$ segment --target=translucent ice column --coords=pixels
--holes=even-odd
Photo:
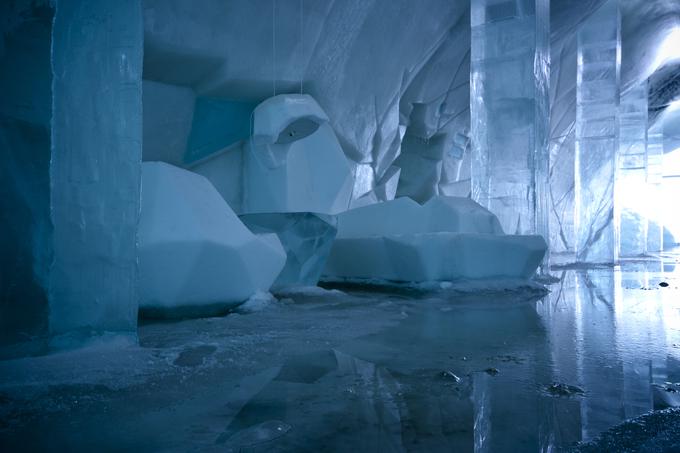
[[[76,332],[86,335],[103,331],[132,331],[136,328],[137,310],[137,278],[136,233],[140,208],[140,179],[142,148],[142,74],[143,34],[141,5],[139,0],[57,0],[52,39],[53,100],[52,104],[51,213],[54,230],[54,258],[51,266],[49,300],[49,327],[52,335]]]
[[[618,260],[618,229],[615,222],[614,201],[614,190],[618,144],[618,116],[620,81],[620,18],[618,0],[609,0],[584,22],[578,32],[576,139],[575,182],[575,224],[576,258],[579,262],[610,263]]]
[[[658,200],[662,199],[663,165],[663,144],[664,138],[662,133],[654,129],[648,130],[647,155],[647,195],[649,199]],[[648,252],[659,252],[663,250],[663,223],[661,217],[658,216],[649,220],[648,228],[647,245],[646,247]]]
[[[471,174],[473,199],[497,215],[505,232],[511,234],[540,234],[548,238],[547,194],[548,156],[547,140],[549,120],[548,98],[549,72],[549,0],[473,0],[471,8],[472,41],[471,46],[471,94],[470,98],[472,154]]]
[[[647,165],[647,115],[648,106],[647,85],[646,81],[637,85],[621,95],[619,114],[619,143],[618,172],[616,184],[616,203],[620,224],[620,255],[625,256],[637,256],[647,254],[647,219],[643,206],[639,205],[643,202],[646,189]]]

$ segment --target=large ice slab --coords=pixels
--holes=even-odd
[[[267,291],[284,266],[286,255],[275,234],[255,236],[242,223],[206,178],[188,171],[160,162],[147,162],[142,165],[142,207],[139,228],[140,307],[151,312],[190,314],[223,309],[240,304],[258,290]]]
[[[518,234],[541,234],[548,238],[547,182],[548,178],[549,73],[550,63],[549,39],[550,17],[548,0],[511,1],[480,0],[471,2],[471,44],[470,101],[472,152],[472,198],[498,215],[504,230]]]
[[[582,24],[578,33],[577,98],[576,115],[575,202],[574,227],[576,260],[580,262],[611,263],[618,259],[618,233],[614,200],[614,189],[619,135],[618,118],[620,86],[621,45],[619,0],[609,0]]]
[[[244,174],[243,213],[302,212],[312,212],[326,214],[336,214],[348,208],[353,182],[351,168],[325,115],[314,99],[307,95],[279,95],[265,101],[254,110],[253,139],[246,144],[244,155]]]
[[[59,334],[108,331],[135,332],[137,323],[137,260],[136,237],[140,205],[140,168],[142,156],[142,84],[143,38],[142,9],[140,0],[105,1],[59,0],[57,4],[52,33],[52,101],[50,182],[51,192],[51,215],[54,228],[54,253],[50,271],[49,310],[49,329],[52,334]]]
[[[337,232],[336,226],[337,222],[335,216],[318,215],[311,213],[273,213],[271,214],[253,214],[240,216],[241,221],[255,234],[275,233],[281,242],[287,255],[285,266],[274,283],[273,288],[279,288],[295,286],[315,286],[318,282]]]
[[[493,214],[470,199],[464,198],[437,196],[423,206],[405,197],[348,211],[338,216],[338,235],[333,245],[324,273],[325,278],[376,279],[403,281],[422,281],[497,278],[529,278],[536,270],[548,249],[542,236],[504,235],[498,220]]]

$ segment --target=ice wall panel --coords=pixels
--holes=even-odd
[[[647,254],[647,241],[648,219],[641,202],[646,191],[647,163],[647,113],[648,107],[647,82],[635,86],[622,95],[620,101],[618,174],[616,184],[616,202],[619,206],[618,212],[620,227],[620,256],[637,256]]]
[[[140,207],[140,179],[142,148],[142,76],[143,30],[140,0],[105,1],[57,0],[52,40],[53,105],[52,109],[51,214],[54,227],[54,257],[51,269],[49,302],[51,334],[61,334],[77,331],[86,334],[99,331],[132,331],[136,328],[137,310],[137,273],[136,236]]]
[[[615,212],[614,191],[618,145],[618,119],[620,76],[620,20],[618,0],[610,0],[582,24],[578,32],[576,134],[575,183],[575,209],[574,216],[576,260],[582,262],[610,263],[618,260],[618,218]]]
[[[472,2],[471,85],[470,101],[472,152],[472,198],[498,215],[505,232],[518,234],[537,233],[548,238],[547,200],[548,156],[547,152],[549,63],[549,2],[544,0],[528,1],[504,1],[483,0]]]
[[[46,0],[33,2],[5,2],[0,5],[0,37],[0,137],[0,252],[0,358],[27,354],[26,340],[44,337],[47,329],[47,271],[51,256],[51,224],[49,214],[49,171],[50,149],[49,132],[51,101],[50,47],[53,10]]]
[[[647,154],[647,173],[646,177],[648,196],[652,199],[661,200],[663,197],[663,169],[664,139],[663,134],[650,130],[648,134]],[[658,252],[663,250],[663,236],[664,228],[661,215],[658,215],[650,219],[648,226],[647,249],[648,252]]]

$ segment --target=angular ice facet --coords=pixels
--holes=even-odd
[[[280,95],[265,101],[256,108],[254,114],[254,128],[252,140],[246,145],[244,155],[244,174],[243,213],[308,212],[335,214],[348,209],[353,184],[351,168],[325,115],[314,99],[307,95]]]
[[[267,291],[284,266],[286,255],[275,234],[255,236],[242,223],[206,178],[162,162],[147,162],[142,165],[142,208],[139,226],[140,306],[147,311],[172,314],[201,313],[221,310],[240,304],[258,290]]]
[[[319,215],[311,213],[275,213],[271,214],[252,214],[239,216],[241,220],[254,234],[276,233],[287,255],[285,266],[272,286],[274,289],[293,286],[315,286],[318,282],[319,278],[324,267],[337,231],[336,227],[337,221],[334,216]]]
[[[191,171],[206,177],[210,181],[234,212],[238,213],[242,212],[243,142],[239,142],[192,164],[188,167]]]
[[[618,234],[614,203],[614,189],[619,136],[618,121],[621,51],[620,18],[618,0],[609,0],[583,23],[578,33],[575,180],[575,207],[574,220],[576,260],[580,262],[611,263],[618,259]]]
[[[463,198],[436,196],[423,206],[406,197],[387,202],[350,210],[338,216],[338,235],[333,245],[324,273],[327,278],[380,279],[403,281],[420,281],[495,278],[528,278],[533,274],[543,258],[547,247],[545,241],[539,236],[516,236],[504,235],[498,220],[493,214],[470,199]]]
[[[472,198],[497,215],[505,232],[519,234],[540,234],[547,238],[548,219],[547,202],[548,155],[547,141],[549,119],[548,96],[550,51],[549,53],[549,0],[519,0],[479,0],[472,2],[471,15],[472,36],[471,51],[471,89],[470,98],[472,153]]]
[[[143,38],[142,9],[140,0],[105,1],[59,0],[57,4],[52,33],[52,122],[50,179],[51,183],[51,212],[54,229],[54,254],[50,272],[49,309],[49,328],[52,335],[72,332],[107,331],[134,332],[137,324],[137,259],[136,236],[140,205],[140,170],[142,155],[142,80]]]

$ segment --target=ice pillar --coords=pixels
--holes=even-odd
[[[652,129],[648,130],[647,155],[647,198],[650,200],[661,200],[663,196],[663,191],[662,187],[663,179],[663,144],[664,140],[663,133]],[[663,224],[661,216],[657,212],[657,216],[649,219],[648,228],[647,244],[646,247],[648,252],[659,252],[663,250]]]
[[[582,24],[578,32],[576,133],[575,184],[575,226],[576,258],[578,262],[611,263],[618,259],[618,220],[615,216],[614,201],[614,191],[616,168],[616,156],[618,148],[618,118],[621,52],[620,37],[620,18],[618,0],[609,0]]]
[[[629,90],[621,96],[619,114],[619,150],[615,200],[619,217],[620,227],[620,255],[625,256],[639,256],[647,253],[647,217],[645,213],[645,207],[640,204],[644,201],[644,194],[646,190],[647,164],[647,114],[648,106],[647,85],[646,81]]]
[[[54,228],[54,255],[50,275],[49,306],[49,328],[52,335],[75,333],[86,335],[106,331],[135,331],[137,315],[137,284],[136,231],[139,217],[142,144],[142,78],[143,26],[140,0],[57,0],[52,37],[52,58],[53,86],[50,183],[51,187],[51,215]]]
[[[471,94],[470,98],[472,149],[471,177],[473,198],[498,216],[506,233],[541,234],[548,240],[548,225],[547,204],[549,100],[549,0],[473,0],[471,8],[472,41],[471,46]]]

